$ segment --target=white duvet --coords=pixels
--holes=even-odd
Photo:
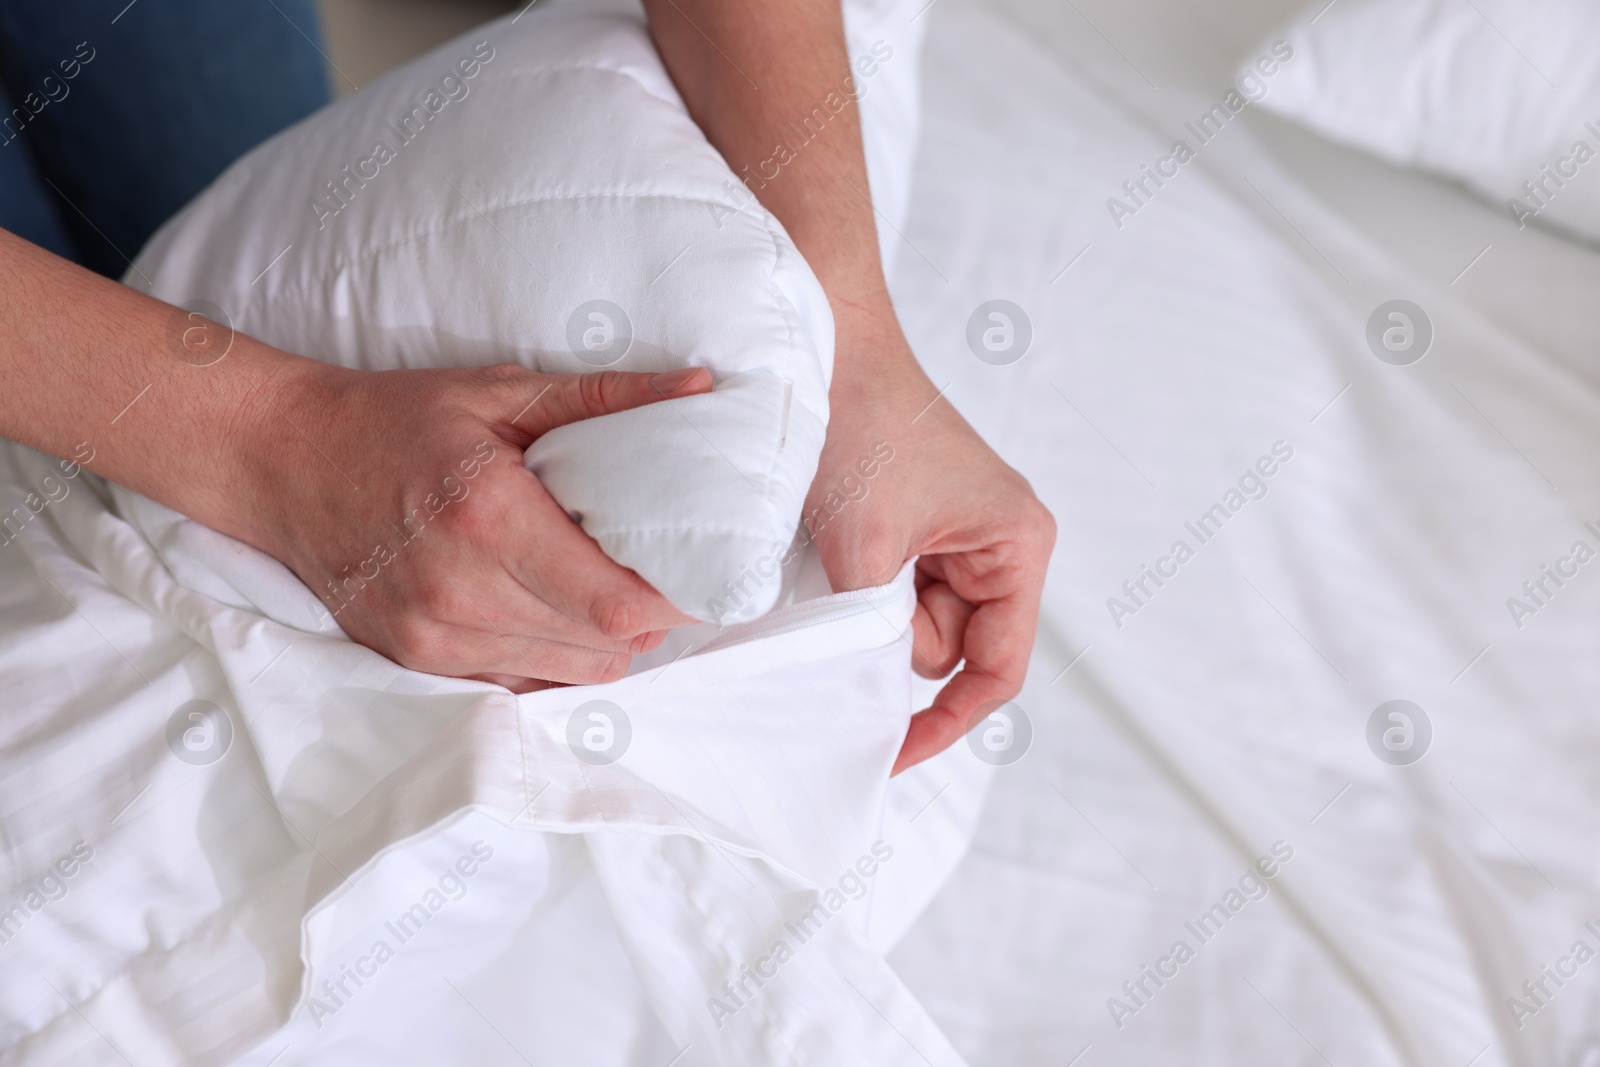
[[[925,863],[916,847],[900,850],[884,787],[910,708],[905,632],[912,608],[909,570],[886,588],[812,599],[722,635],[683,659],[611,684],[515,697],[495,687],[413,674],[346,640],[297,631],[180,587],[82,474],[9,548],[8,665],[7,863],[16,873],[0,990],[7,1013],[7,1055],[16,1062],[87,1062],[119,1053],[135,1062],[227,1062],[271,1035],[276,1062],[385,1062],[420,1053],[416,1037],[350,1020],[395,1017],[408,996],[472,998],[466,978],[518,928],[544,920],[577,890],[609,914],[632,975],[660,1018],[659,1037],[695,1047],[681,1063],[894,1062],[910,1054],[880,1022],[889,1017],[936,1061],[959,1062],[867,937],[869,910],[889,876]],[[568,744],[598,703],[632,739],[608,762],[606,745]],[[41,484],[56,464],[19,448],[5,455],[10,485]],[[26,893],[57,860],[82,856],[74,874],[35,908]],[[777,942],[788,941],[781,987],[761,991],[744,968],[773,976]],[[584,1027],[549,1032],[545,1047],[569,1053]],[[523,960],[522,984],[539,981],[541,958]],[[454,1039],[429,1019],[424,1029],[447,1049]]]
[[[0,948],[0,1040],[8,1063],[544,1063],[1423,1064],[1592,1065],[1600,1047],[1600,928],[1595,715],[1600,585],[1576,543],[1600,550],[1600,414],[1594,254],[1514,224],[1434,183],[1340,153],[1247,108],[1119,228],[1106,203],[1225,93],[1237,62],[1281,13],[1238,4],[1073,8],[942,0],[931,12],[926,140],[895,284],[904,322],[937,384],[1033,482],[1062,524],[1033,671],[1022,698],[1035,734],[1022,762],[990,772],[964,745],[886,788],[882,778],[913,701],[876,687],[905,656],[906,583],[825,603],[821,625],[740,631],[746,639],[598,688],[523,696],[409,673],[342,641],[295,632],[182,589],[83,475],[0,551],[4,892],[24,909]],[[979,361],[964,341],[970,312],[989,299],[1013,300],[1032,320],[1033,348],[1010,367]],[[571,713],[595,698],[627,707],[633,742],[623,761],[596,766],[565,743]],[[1366,341],[1372,312],[1395,298],[1421,306],[1434,331],[1427,355],[1405,367],[1380,360]],[[1386,762],[1369,724],[1394,699],[1420,707],[1430,735],[1416,763]],[[900,929],[940,880],[989,773],[994,781],[969,852],[915,926]],[[196,698],[237,710],[227,755],[202,764],[218,724],[173,716]],[[7,500],[39,487],[55,463],[14,447],[3,458]]]

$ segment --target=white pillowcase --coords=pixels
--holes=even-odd
[[[1551,225],[1600,241],[1600,5],[1588,0],[1373,0],[1317,0],[1286,36],[1298,57],[1277,79],[1261,104],[1328,137],[1357,146],[1394,163],[1426,169],[1456,179],[1500,205],[1521,224]]]
[[[780,593],[776,562],[791,545],[824,438],[833,322],[821,287],[776,220],[758,204],[691,120],[660,62],[638,5],[624,0],[548,0],[536,7],[479,28],[308,118],[245,156],[155,236],[125,280],[175,304],[209,301],[239,329],[288,350],[368,370],[518,362],[544,372],[658,371],[699,364],[712,369],[715,391],[561,427],[527,449],[526,464],[610,556],[639,573],[682,610],[704,620],[735,623],[768,611]],[[916,37],[902,2],[867,2],[848,12],[855,80],[839,89],[860,95],[875,202],[890,219],[903,215],[915,135]],[[249,549],[124,491],[122,512],[145,531],[179,579],[222,598],[307,621],[283,605],[281,569],[240,567]],[[845,99],[830,95],[811,116],[810,127],[825,128]],[[788,141],[803,153],[808,127],[800,115]]]

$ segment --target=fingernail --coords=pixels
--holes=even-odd
[[[698,374],[700,368],[691,367],[678,370],[663,372],[654,375],[650,378],[648,383],[653,390],[663,395],[670,395],[680,389]]]

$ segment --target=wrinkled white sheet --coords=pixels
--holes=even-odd
[[[925,141],[908,243],[895,289],[915,346],[946,395],[1031,479],[1061,523],[1034,669],[1020,702],[1035,719],[1035,747],[1020,764],[999,770],[971,854],[891,959],[972,1064],[1357,1064],[1592,1065],[1600,1056],[1600,967],[1572,956],[1575,941],[1600,952],[1596,776],[1600,576],[1587,564],[1518,629],[1506,603],[1579,540],[1600,549],[1600,417],[1596,350],[1600,256],[1525,230],[1447,186],[1329,147],[1249,107],[1118,229],[1106,204],[1225,93],[1234,67],[1287,13],[1280,4],[940,2],[928,41]],[[1105,603],[1160,556],[1278,440],[1295,452],[1250,502],[1119,629]],[[966,314],[991,298],[1012,299],[1032,316],[1034,349],[1011,368],[979,364],[962,342]],[[1423,306],[1436,330],[1431,352],[1410,367],[1380,363],[1364,340],[1368,315],[1394,297]],[[1366,744],[1367,718],[1389,699],[1413,700],[1431,718],[1432,748],[1411,767],[1382,764]],[[1262,901],[1248,903],[1205,943],[1189,930],[1277,841],[1294,850]],[[1182,939],[1195,954],[1160,986],[1144,976]],[[1522,988],[1547,966],[1578,973],[1546,985],[1537,1006]]]
[[[555,1062],[626,1062],[652,1040],[687,1064],[960,1062],[881,957],[954,865],[986,777],[977,765],[909,845],[898,829],[928,801],[925,771],[888,788],[887,774],[911,712],[909,567],[887,587],[833,597],[813,556],[785,569],[770,598],[789,605],[751,625],[681,630],[621,683],[514,698],[495,687],[414,675],[344,640],[288,572],[260,554],[26,449],[5,447],[0,462],[20,530],[3,545],[17,603],[0,657],[12,711],[0,750],[8,847],[1,876],[0,1058],[31,1063],[118,1059],[157,1062],[386,1063],[455,1060],[496,1029],[476,1005],[509,990],[518,1015],[538,987],[573,990],[570,959],[610,945],[615,968],[588,987],[651,1022],[646,1035],[592,1025],[592,1012],[546,1016],[532,1046]],[[888,231],[904,205],[911,101],[880,86],[867,108],[894,127],[873,143]],[[854,4],[851,33],[892,35],[904,53],[899,81],[913,87],[917,36],[903,3]],[[498,980],[472,981],[518,929],[553,942]],[[584,759],[591,735],[619,744],[615,760]],[[586,908],[588,927],[566,932],[559,909]]]
[[[910,709],[910,570],[882,589],[808,599],[717,637],[681,659],[606,686],[574,687],[515,697],[495,687],[413,674],[346,640],[298,631],[183,589],[83,474],[8,546],[6,823],[7,900],[23,899],[6,932],[0,984],[10,1062],[229,1062],[270,1034],[277,1063],[404,1062],[430,1039],[443,1051],[460,1043],[447,1024],[399,1010],[420,981],[429,1005],[473,995],[449,983],[492,956],[516,928],[550,915],[578,889],[585,905],[610,916],[630,970],[685,1063],[959,1061],[867,937],[867,916],[897,858],[884,787]],[[609,765],[580,760],[570,716],[597,699],[624,710],[632,743]],[[213,701],[232,724],[232,743],[210,762],[181,759],[171,724],[195,698]],[[734,1000],[727,1018],[707,1010],[708,997],[750,965],[771,979],[775,942],[789,940],[780,983]],[[10,446],[3,455],[8,486],[43,485],[55,462]],[[34,908],[25,895],[78,841],[88,856]],[[588,1024],[572,1016],[546,1031],[543,1052],[568,1061]],[[383,1051],[405,1026],[421,1024],[399,1053]]]
[[[567,706],[409,674],[349,646],[214,612],[168,581],[82,479],[0,555],[0,668],[8,710],[0,789],[8,901],[83,840],[94,854],[0,951],[1,1063],[123,1063],[225,1062],[244,1019],[259,1042],[247,1062],[698,1063],[956,1062],[899,984],[902,980],[971,1064],[1592,1064],[1600,1034],[1594,961],[1533,1002],[1523,990],[1600,927],[1595,713],[1598,586],[1587,564],[1518,629],[1505,603],[1600,522],[1597,256],[1505,221],[1437,183],[1389,171],[1247,111],[1118,230],[1104,203],[1223,92],[1234,65],[1282,13],[1264,4],[978,4],[941,0],[930,13],[926,142],[894,287],[906,325],[938,385],[1033,482],[1062,525],[1025,706],[1035,738],[1022,762],[999,769],[970,854],[881,968],[872,952],[895,941],[875,898],[843,907],[823,952],[799,954],[728,1027],[738,1045],[708,1029],[707,983],[735,975],[752,930],[832,883],[880,838],[895,850],[872,880],[900,918],[917,904],[892,878],[932,886],[988,773],[962,746],[877,796],[899,714],[845,703],[846,675],[891,654],[904,603],[857,615],[842,646],[806,646],[784,685],[818,692],[800,720],[752,700],[710,729],[696,656],[664,669],[674,729],[635,733],[651,779],[579,764],[551,733]],[[299,1000],[358,964],[376,930],[418,902],[480,841],[495,854],[318,1032]],[[1105,606],[1279,440],[1293,458],[1119,629]],[[207,769],[174,761],[161,737],[170,712],[195,694],[240,700],[234,751]],[[1410,367],[1379,363],[1364,341],[1369,313],[1397,296],[1422,305],[1437,332],[1429,355]],[[1033,348],[1008,368],[978,362],[963,340],[970,310],[992,298],[1012,299],[1032,318]],[[1365,741],[1369,715],[1391,698],[1416,701],[1432,722],[1431,749],[1407,768],[1380,763]],[[1203,942],[1187,930],[1281,841],[1270,889]],[[44,462],[16,450],[5,458],[6,500],[42,474]],[[1162,986],[1143,976],[1183,939],[1194,952]],[[590,834],[532,834],[549,817]],[[728,648],[707,672],[745,661]],[[1109,997],[1137,1010],[1113,1021]]]
[[[526,449],[525,462],[598,545],[692,617],[718,622],[747,622],[772,608],[779,590],[770,573],[793,539],[825,435],[833,327],[826,297],[778,222],[759,206],[688,115],[651,41],[644,12],[634,0],[556,0],[482,26],[284,130],[238,160],[156,233],[126,272],[124,282],[175,305],[207,307],[212,318],[278,347],[363,371],[514,363],[556,375],[611,368],[646,373],[703,365],[716,381],[712,392],[556,427]],[[903,221],[916,138],[917,37],[907,0],[850,0],[846,22],[874,197],[889,237]],[[116,491],[118,512],[146,535],[180,583],[303,628],[332,633],[340,604],[364,579],[319,585],[314,600],[287,570],[266,559],[249,568],[239,545],[135,493]],[[427,527],[428,509],[368,531],[383,560]],[[810,125],[818,137],[845,100],[843,84]],[[433,498],[471,489],[458,477]],[[351,572],[375,573],[371,562],[357,559]]]

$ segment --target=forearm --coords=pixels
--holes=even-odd
[[[645,0],[653,35],[667,67],[697,123],[760,202],[780,220],[823,285],[842,335],[857,329],[855,324],[892,316],[882,271],[862,143],[859,109],[853,94],[858,90],[847,53],[839,0],[801,0],[762,7],[759,13],[731,0]],[[820,108],[827,121],[804,121]]]
[[[253,451],[267,447],[264,433],[274,391],[304,361],[238,334],[224,358],[204,366],[229,342],[226,331],[74,265],[0,229],[0,381],[6,382],[0,406],[0,435],[60,457],[84,462],[89,469],[217,528],[249,540],[252,516],[242,514],[233,490]]]

